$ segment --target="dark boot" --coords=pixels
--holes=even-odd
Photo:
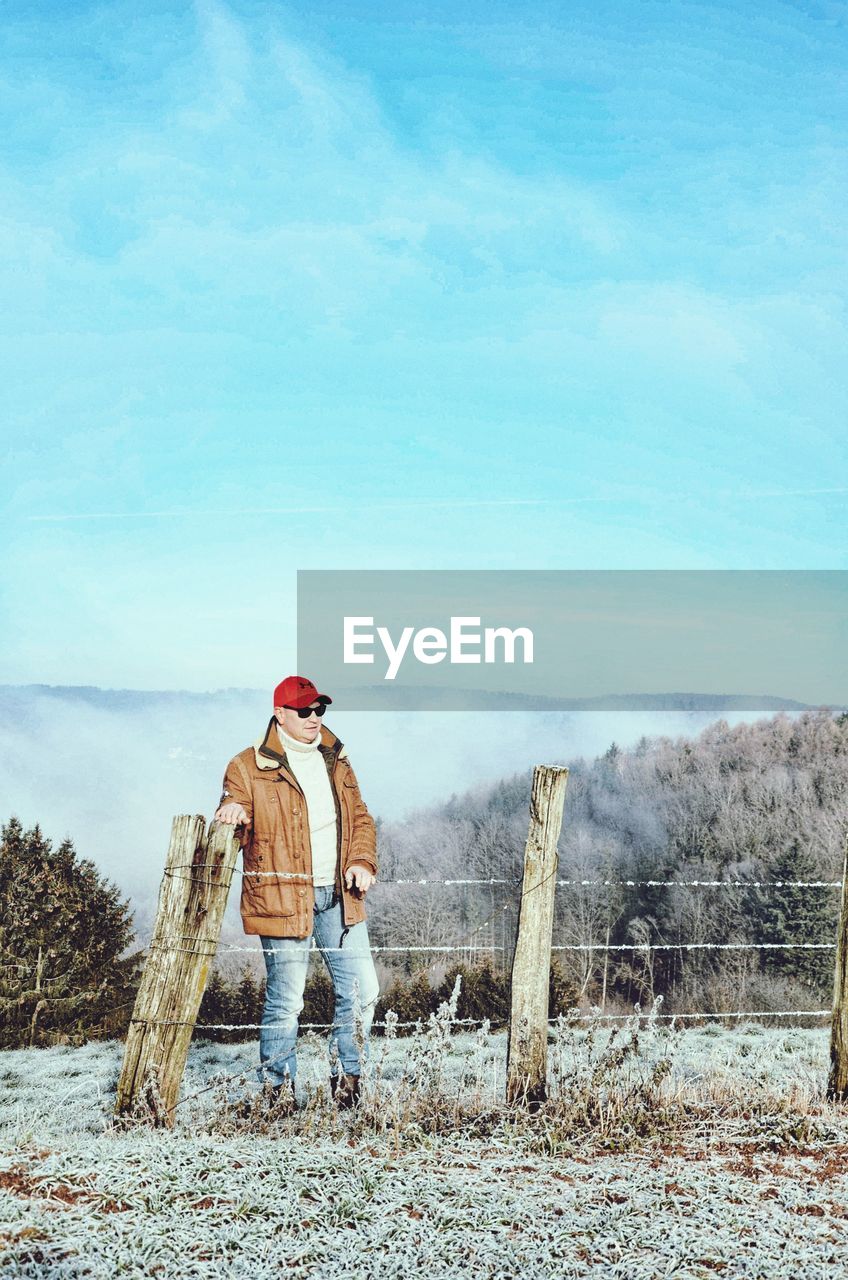
[[[342,1073],[337,1075],[330,1075],[330,1084],[332,1097],[340,1108],[346,1109],[355,1107],[360,1102],[360,1076]]]
[[[258,1093],[250,1094],[239,1101],[235,1107],[235,1113],[239,1119],[248,1120],[258,1119],[262,1116],[275,1118],[290,1114],[298,1109],[296,1101],[293,1082],[289,1080],[275,1086],[267,1081],[263,1083]]]

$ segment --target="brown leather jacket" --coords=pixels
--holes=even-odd
[[[245,933],[277,937],[307,937],[312,929],[314,898],[310,836],[305,797],[290,767],[272,716],[263,738],[234,757],[226,768],[221,803],[240,802],[251,819],[251,826],[238,828],[245,871],[290,873],[285,875],[243,875],[240,907]],[[351,925],[366,919],[364,896],[355,888],[347,889],[343,874],[351,863],[362,863],[377,875],[376,826],[365,804],[343,743],[322,723],[318,749],[324,758],[336,803],[337,823],[336,891],[341,894],[344,925]]]

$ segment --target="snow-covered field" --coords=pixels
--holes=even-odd
[[[298,1091],[305,1108],[287,1119],[240,1118],[231,1104],[253,1090],[257,1045],[193,1045],[174,1129],[115,1128],[110,1119],[123,1046],[115,1042],[0,1053],[0,1275],[38,1278],[137,1276],[229,1278],[432,1277],[829,1277],[848,1263],[848,1111],[826,1105],[827,1031],[706,1026],[673,1033],[654,1027],[622,1030],[609,1045],[605,1029],[560,1025],[550,1046],[550,1102],[534,1116],[504,1109],[505,1033],[453,1034],[435,1024],[412,1038],[374,1040],[364,1106],[355,1116],[330,1107],[324,1089],[327,1064],[324,1043],[311,1034],[300,1041]]]

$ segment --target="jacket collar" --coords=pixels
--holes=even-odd
[[[265,770],[281,769],[287,765],[287,757],[277,730],[278,723],[274,715],[269,722],[264,735],[253,744],[255,761],[258,768]],[[346,749],[343,742],[323,723],[319,730],[320,738],[318,749],[325,757],[329,754],[336,756],[345,755]]]

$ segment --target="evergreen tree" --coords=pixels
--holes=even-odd
[[[757,891],[753,909],[759,922],[762,942],[821,943],[833,941],[836,906],[832,892],[828,889],[796,887],[791,882],[815,881],[821,878],[812,856],[801,839],[793,836],[768,869],[768,879],[781,884]],[[766,971],[797,979],[823,997],[830,991],[833,978],[833,956],[830,950],[785,949],[775,948],[762,951],[762,967]]]
[[[333,1020],[335,999],[332,982],[323,964],[319,967],[316,966],[306,979],[304,987],[304,1005],[301,1017],[303,1023],[331,1024]]]
[[[237,1016],[237,992],[226,980],[218,969],[214,969],[209,978],[201,1002],[196,1023],[201,1027],[229,1025],[249,1020]],[[220,1043],[229,1043],[239,1038],[239,1033],[221,1030],[204,1031],[199,1033],[203,1038]],[[260,1018],[250,1019],[257,1022]]]
[[[397,1014],[400,1024],[413,1022],[417,1019],[421,1019],[425,1025],[430,1013],[436,1011],[438,999],[429,982],[425,971],[421,971],[407,982],[396,976],[389,987],[379,997],[375,1011],[375,1023],[383,1023],[388,1010]],[[410,1028],[401,1025],[398,1030],[399,1035],[410,1034]],[[378,1035],[384,1028],[378,1027]]]
[[[112,1035],[127,1026],[138,981],[141,953],[123,956],[134,936],[129,903],[121,898],[117,887],[102,877],[91,860],[79,859],[69,839],[54,850],[37,825],[28,832],[14,816],[0,831],[0,1045],[4,1047],[50,1043],[58,1034],[80,1041],[102,1032],[107,1021]],[[114,1013],[123,1015],[116,1024]]]
[[[250,970],[245,968],[237,988],[235,1000],[236,1012],[235,1022],[246,1027],[250,1026],[254,1028],[261,1022],[264,1004],[264,985],[260,985]],[[238,1038],[250,1040],[257,1037],[258,1033],[255,1029],[249,1030],[245,1029]]]

